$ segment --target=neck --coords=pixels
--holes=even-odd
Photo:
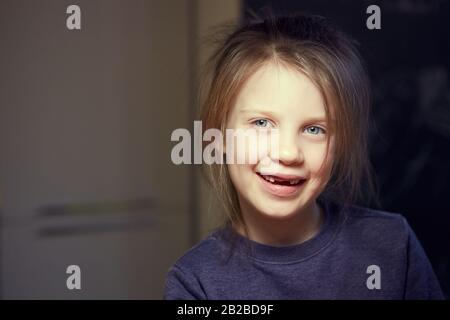
[[[310,205],[304,208],[290,217],[279,219],[267,216],[252,209],[241,203],[241,211],[248,230],[248,234],[246,234],[242,225],[234,226],[235,230],[242,235],[247,236],[252,240],[263,244],[275,246],[283,246],[299,244],[308,240],[315,236],[318,232],[324,220],[324,214],[323,210],[315,200]]]

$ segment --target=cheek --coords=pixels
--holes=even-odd
[[[252,168],[250,165],[228,164],[228,169],[230,177],[231,180],[234,186],[240,193],[246,190],[246,189],[249,185],[251,181]]]
[[[303,148],[304,160],[312,174],[316,174],[319,170],[325,158],[325,152],[324,148],[321,147],[323,146],[311,146]]]
[[[326,159],[327,154],[326,145],[327,144],[319,146],[311,146],[307,149],[306,149],[304,153],[305,161],[310,171],[312,176],[317,179],[325,175],[326,177],[329,173],[333,159],[332,152],[332,147],[328,155],[328,159]],[[322,165],[324,165],[323,172],[320,171]],[[327,160],[327,163],[324,161]]]
[[[228,151],[233,151],[233,155],[228,158],[228,164],[240,164],[255,165],[267,157],[272,153],[272,150],[278,146],[276,142],[276,135],[272,136],[272,134],[265,131],[247,129],[247,133],[241,134],[237,130],[236,136],[227,141],[229,149]],[[250,135],[249,132],[253,132]]]
[[[320,171],[323,162],[324,164],[327,153],[326,144],[322,147],[316,149],[309,154],[310,158],[308,159],[310,164],[309,169],[310,167],[311,176],[313,179],[312,187],[317,191],[315,192],[321,192],[325,188],[329,181],[331,173],[332,166],[334,159],[334,145],[330,143],[330,150],[329,150],[327,162],[322,169],[324,171]]]

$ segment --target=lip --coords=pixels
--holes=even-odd
[[[302,176],[289,174],[275,173],[266,173],[262,174],[261,172],[257,172],[259,176],[260,175],[271,176],[281,179],[279,180],[294,180],[298,179],[302,180],[306,180],[306,178]]]
[[[297,194],[303,187],[307,180],[298,176],[284,175],[277,174],[276,177],[288,180],[289,179],[300,179],[302,180],[299,184],[295,185],[281,185],[273,184],[264,179],[261,175],[257,173],[258,179],[259,179],[264,190],[269,193],[275,196],[280,197],[290,197]]]

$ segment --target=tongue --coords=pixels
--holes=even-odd
[[[273,183],[273,184],[284,185],[291,185],[289,181],[278,181],[276,179]]]

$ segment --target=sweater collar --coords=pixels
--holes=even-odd
[[[324,200],[319,198],[318,203],[324,210],[325,220],[317,234],[313,237],[302,243],[288,246],[275,246],[264,244],[251,240],[235,231],[231,226],[224,227],[221,231],[221,241],[225,242],[233,250],[247,256],[256,261],[273,264],[284,264],[300,262],[313,256],[323,250],[331,244],[336,236],[345,218],[345,213],[341,206],[333,202]]]

